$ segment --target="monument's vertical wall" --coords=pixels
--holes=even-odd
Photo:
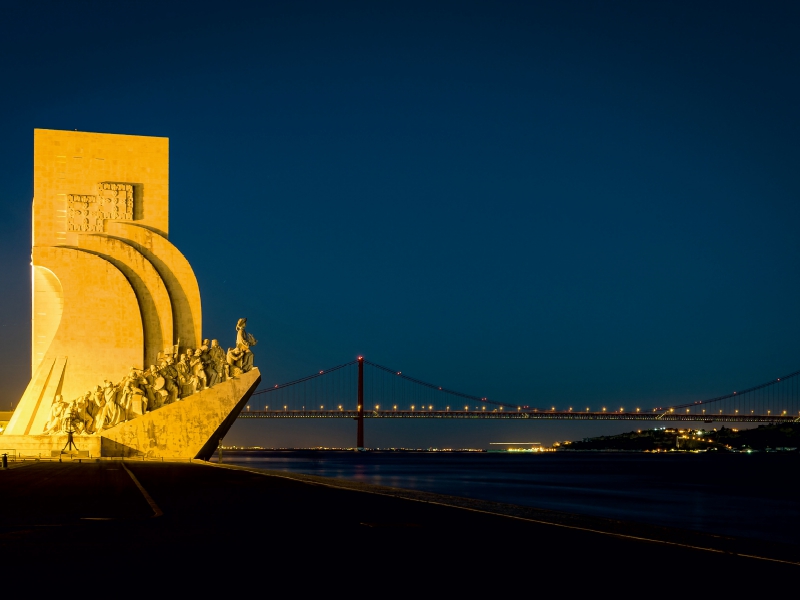
[[[34,192],[32,216],[32,379],[4,433],[27,435],[40,433],[56,393],[70,400],[108,379],[117,383],[133,367],[142,368],[154,363],[159,353],[179,341],[182,347],[198,347],[202,331],[200,294],[194,273],[183,255],[169,242],[169,146],[166,138],[49,130],[34,130]]]
[[[67,196],[84,196],[91,200],[87,210],[94,209],[101,195],[104,212],[111,215],[107,220],[133,220],[167,237],[169,232],[169,147],[167,138],[36,129],[34,133],[34,181],[33,246],[64,245],[75,245],[77,233],[86,229],[77,228],[88,218],[92,227],[98,226],[97,216],[71,213]],[[124,216],[128,211],[119,210],[123,196],[119,191],[132,191],[134,208],[130,217]],[[105,182],[130,185],[133,190],[106,190],[115,194],[98,194],[98,184]]]

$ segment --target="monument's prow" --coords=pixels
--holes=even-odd
[[[192,395],[183,400],[115,426],[102,433],[101,451],[103,456],[183,458],[188,457],[207,460],[217,450],[218,445],[261,381],[261,377],[257,367],[247,372]]]
[[[103,456],[208,457],[261,379],[250,349],[256,340],[244,331],[244,319],[237,326],[237,344],[226,353],[216,341],[203,340],[200,292],[193,270],[181,252],[169,242],[169,142],[167,138],[35,129],[34,135],[34,192],[32,216],[32,378],[3,434],[3,447],[15,442],[29,451],[37,446],[48,453],[62,434],[96,447],[99,437]]]

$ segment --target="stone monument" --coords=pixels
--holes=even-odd
[[[96,456],[143,456],[173,458],[208,458],[261,380],[259,370],[253,366],[254,337],[245,331],[245,318],[236,325],[236,344],[225,352],[216,340],[203,339],[200,291],[193,270],[181,252],[169,242],[168,138],[47,130],[34,130],[34,193],[32,213],[32,310],[31,379],[3,433],[2,445],[24,455],[60,453],[72,438],[81,452]]]

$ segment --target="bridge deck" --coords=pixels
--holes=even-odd
[[[503,410],[469,411],[449,411],[445,410],[421,411],[387,410],[364,412],[363,418],[412,418],[457,419],[525,419],[558,420],[662,421],[677,422],[740,422],[771,423],[799,421],[798,417],[793,415],[717,414],[698,414],[627,412],[588,412],[566,411],[542,411],[536,412]],[[239,418],[358,418],[358,410],[332,410],[328,411],[304,410],[249,411],[245,410],[239,414]]]

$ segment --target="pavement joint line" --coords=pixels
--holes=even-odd
[[[163,512],[155,502],[153,499],[124,462],[121,463],[121,464],[141,493],[153,511],[152,518],[163,516]]]
[[[360,489],[328,483],[309,481],[294,477],[261,471],[251,468],[207,462],[203,463],[208,466],[233,470],[240,470],[259,475],[280,478],[313,485],[319,485],[336,489],[346,490],[402,499],[417,502],[454,508],[472,512],[514,519],[522,521],[587,532],[619,538],[673,546],[714,553],[741,557],[796,566],[800,566],[800,562],[786,560],[722,550],[710,547],[698,546],[639,536],[605,531],[598,529],[589,528],[506,514],[429,500],[413,498],[391,493]]]

